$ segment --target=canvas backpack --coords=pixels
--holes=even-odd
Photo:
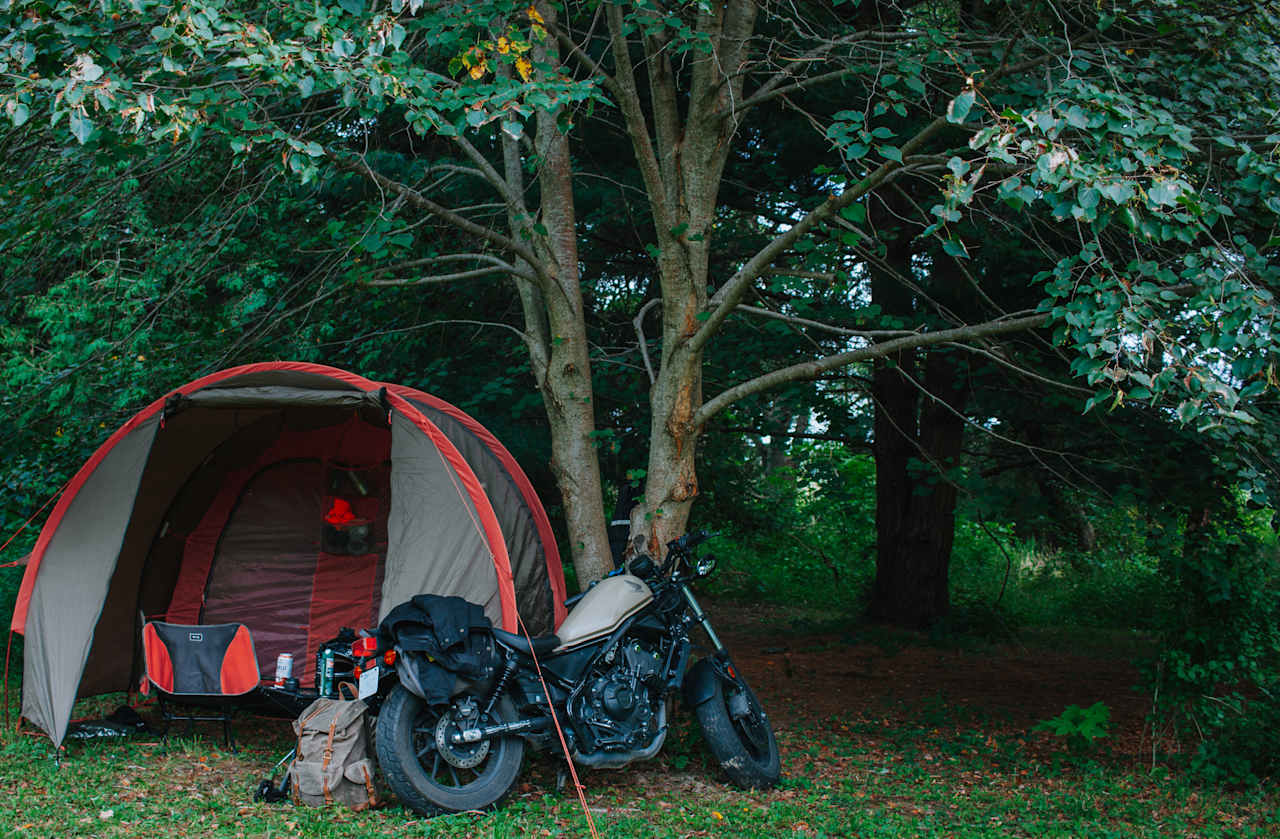
[[[293,724],[298,737],[296,758],[290,769],[290,786],[294,803],[312,806],[325,806],[336,802],[361,810],[378,805],[378,801],[373,779],[375,768],[368,752],[368,736],[365,722],[366,706],[363,701],[320,698],[313,702]]]

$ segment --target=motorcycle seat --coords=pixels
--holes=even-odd
[[[492,630],[493,637],[502,645],[524,655],[543,655],[549,653],[561,644],[559,639],[555,634],[532,637],[532,644],[523,634],[510,633],[495,627]]]

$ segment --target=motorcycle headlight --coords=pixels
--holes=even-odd
[[[694,572],[697,577],[705,577],[711,574],[715,569],[717,562],[716,557],[712,554],[706,554],[696,559],[694,565]]]

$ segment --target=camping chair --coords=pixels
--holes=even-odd
[[[222,721],[227,749],[235,750],[231,729],[231,716],[234,709],[234,700],[259,688],[260,674],[249,629],[242,624],[185,625],[151,621],[144,624],[142,635],[147,687],[155,686],[165,724],[162,742],[167,738],[170,722],[186,720],[189,733],[195,721]],[[181,713],[172,706],[173,702],[195,707],[194,711]]]

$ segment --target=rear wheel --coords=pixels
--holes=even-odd
[[[519,737],[504,737],[472,744],[452,744],[450,734],[476,723],[492,724],[498,721],[491,716],[478,718],[478,699],[462,697],[443,710],[432,708],[402,686],[396,686],[382,707],[377,722],[376,750],[381,768],[393,792],[410,808],[423,815],[483,809],[496,805],[509,791],[520,773],[525,744]]]
[[[729,778],[736,785],[745,788],[767,788],[776,785],[780,775],[780,755],[772,727],[758,700],[742,678],[738,676],[730,682],[715,677],[713,695],[696,708],[696,713],[709,749]]]

